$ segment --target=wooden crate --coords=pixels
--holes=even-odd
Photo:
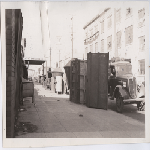
[[[71,61],[70,74],[70,101],[77,103],[79,103],[84,104],[85,102],[85,93],[86,91],[85,86],[85,82],[87,71],[87,61],[76,59]]]
[[[86,103],[88,107],[98,108],[107,109],[108,97],[108,67],[109,53],[88,53],[87,56],[87,76],[86,91],[87,89],[86,96]]]

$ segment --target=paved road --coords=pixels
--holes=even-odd
[[[124,113],[120,114],[116,112],[115,103],[114,101],[109,100],[108,105],[108,110],[96,109],[92,108],[88,108],[84,105],[78,104],[73,103],[69,101],[69,95],[59,95],[55,93],[51,93],[49,89],[45,90],[41,85],[35,84],[35,105],[31,103],[31,99],[29,98],[24,99],[24,105],[19,113],[18,121],[16,127],[16,138],[141,138],[145,137],[145,112],[138,112],[136,106],[132,105],[128,105],[124,107]]]

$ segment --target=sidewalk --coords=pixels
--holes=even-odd
[[[138,112],[136,106],[132,105],[125,106],[124,113],[120,114],[116,112],[115,107],[115,101],[108,101],[108,110],[89,108],[84,105],[78,104],[73,103],[69,101],[69,95],[60,95],[53,93],[48,89],[46,90],[40,85],[35,84],[35,104],[36,105],[32,104],[31,98],[24,99],[24,105],[21,112],[19,114],[16,131],[16,138],[145,138],[145,112]]]

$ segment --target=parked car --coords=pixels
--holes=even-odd
[[[144,110],[145,108],[145,79],[144,75],[137,76],[133,76],[132,71],[132,66],[130,62],[126,61],[119,61],[117,62],[111,63],[110,68],[111,75],[109,76],[108,81],[108,91],[111,98],[109,99],[114,100],[115,97],[116,99],[116,106],[117,112],[121,113],[123,110],[124,105],[131,104],[137,104],[138,111],[139,110]]]

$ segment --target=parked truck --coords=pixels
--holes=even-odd
[[[108,78],[108,90],[111,101],[112,100],[116,99],[116,106],[117,112],[121,113],[123,110],[124,105],[131,104],[137,104],[137,106],[138,110],[142,110],[141,111],[145,109],[145,75],[133,76],[132,71],[132,66],[130,62],[128,61],[120,60],[112,63],[110,63],[109,69],[110,75]]]

